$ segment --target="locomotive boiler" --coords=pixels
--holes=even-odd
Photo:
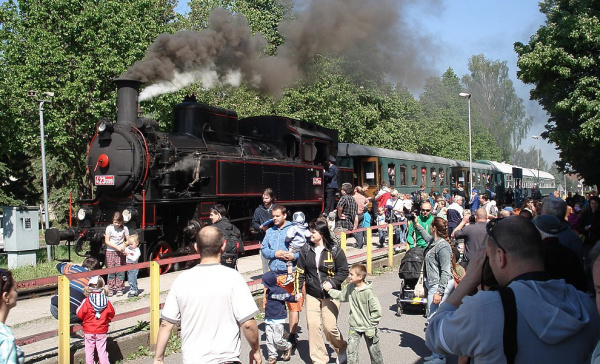
[[[47,229],[45,238],[48,244],[55,245],[62,241],[74,243],[78,255],[95,257],[104,262],[104,233],[115,211],[121,211],[130,233],[139,233],[143,260],[156,259],[160,256],[187,253],[186,247],[191,237],[186,231],[199,229],[207,220],[210,207],[218,203],[226,206],[230,219],[242,232],[245,243],[251,245],[256,242],[251,226],[253,211],[261,202],[262,191],[270,186],[277,194],[277,203],[286,205],[291,211],[302,210],[308,216],[316,216],[323,208],[324,193],[323,162],[337,151],[337,131],[306,122],[278,116],[261,116],[239,119],[235,111],[197,103],[194,97],[188,97],[174,108],[171,132],[159,132],[157,121],[139,115],[139,90],[141,82],[129,79],[117,79],[117,122],[107,119],[100,120],[88,148],[87,165],[89,176],[94,187],[94,199],[81,200],[74,227],[65,230]]]

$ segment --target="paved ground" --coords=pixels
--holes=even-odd
[[[385,363],[419,363],[423,362],[421,358],[430,354],[424,343],[425,328],[424,307],[419,305],[409,309],[400,317],[395,316],[396,310],[396,299],[399,288],[399,280],[396,272],[390,272],[373,278],[375,292],[381,301],[383,312],[383,317],[379,327],[380,331],[380,341]],[[310,363],[307,338],[306,319],[303,313],[301,313],[300,324],[299,344],[296,353],[288,363]],[[342,304],[338,322],[340,329],[345,336],[348,331],[348,304]],[[259,327],[261,334],[261,346],[263,358],[267,356],[264,331],[264,323],[260,322]],[[360,363],[366,363],[370,361],[364,341],[360,347]],[[129,364],[149,364],[153,362],[152,358],[147,357],[123,362]],[[164,361],[169,364],[181,363],[182,359],[181,354],[173,354]],[[249,347],[243,338],[242,343],[242,362],[247,362]],[[335,363],[335,355],[330,347],[331,358],[330,363]],[[457,363],[456,358],[448,358],[447,363]]]

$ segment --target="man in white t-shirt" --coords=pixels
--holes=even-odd
[[[257,324],[254,317],[259,311],[247,285],[241,274],[237,271],[221,265],[220,258],[226,243],[220,231],[216,227],[209,226],[202,229],[197,235],[196,248],[202,258],[197,266],[180,274],[173,282],[162,311],[154,362],[162,364],[166,347],[172,328],[180,322],[181,328],[183,363],[241,363],[240,356],[241,341],[240,328],[251,347],[249,363],[262,363],[259,347],[259,336]]]

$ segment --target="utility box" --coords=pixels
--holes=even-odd
[[[7,254],[8,268],[11,269],[26,265],[36,266],[36,253],[39,248],[39,221],[38,208],[35,206],[21,206],[19,207],[3,207],[2,232],[3,236],[4,250]]]

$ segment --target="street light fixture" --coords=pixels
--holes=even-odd
[[[48,203],[47,180],[46,166],[45,155],[45,143],[44,124],[43,113],[44,109],[43,106],[45,102],[52,102],[51,98],[54,97],[54,92],[43,92],[40,99],[38,96],[36,91],[28,91],[27,96],[35,99],[39,104],[40,131],[41,143],[42,168],[43,176],[44,207],[45,212],[44,216],[45,224],[45,230],[49,229],[49,214]],[[51,246],[47,244],[47,256],[49,262],[51,259]]]
[[[537,175],[538,173],[537,180],[537,187],[539,190],[540,186],[540,151],[539,142],[540,136],[537,136],[535,135],[531,137],[536,140],[537,148],[538,151],[537,156]]]
[[[473,180],[472,171],[472,139],[471,116],[471,111],[470,102],[471,94],[466,92],[460,92],[459,96],[468,100],[468,119],[469,141],[469,196],[472,192],[473,188],[472,184]]]

